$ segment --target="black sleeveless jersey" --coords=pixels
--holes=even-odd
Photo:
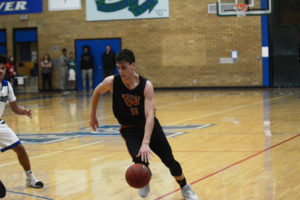
[[[140,125],[145,124],[146,119],[145,118],[144,102],[145,98],[144,95],[144,91],[146,83],[147,80],[143,77],[139,75],[139,78],[140,82],[137,86],[137,87],[132,90],[128,89],[124,84],[121,79],[121,75],[116,75],[114,76],[113,87],[113,109],[114,115],[117,119],[120,124],[125,125]]]

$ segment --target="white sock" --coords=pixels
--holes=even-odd
[[[29,171],[25,171],[25,173],[27,177],[27,178],[31,179],[33,176],[33,174],[31,170],[27,170]]]

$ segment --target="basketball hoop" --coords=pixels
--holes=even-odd
[[[248,9],[248,6],[250,5],[246,4],[237,4],[233,6],[235,7],[234,8],[236,11],[237,17],[245,17]]]

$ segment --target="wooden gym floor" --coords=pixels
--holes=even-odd
[[[188,181],[201,200],[300,200],[300,194],[300,125],[300,89],[250,89],[246,90],[238,89],[228,90],[200,90],[156,91],[156,114],[164,128],[174,152],[175,157],[181,164]],[[8,151],[1,154],[0,165],[0,178],[5,184],[8,191],[6,200],[31,200],[35,199],[60,200],[134,200],[142,199],[137,195],[137,190],[129,187],[126,182],[124,176],[127,167],[132,164],[124,143],[118,132],[117,122],[113,116],[111,106],[111,95],[105,95],[100,104],[98,115],[103,127],[93,134],[88,126],[90,107],[91,93],[74,93],[63,95],[56,93],[40,94],[18,94],[18,104],[33,110],[33,119],[16,115],[7,107],[2,118],[18,135],[28,151],[34,174],[46,184],[44,189],[25,188],[25,175],[13,151]],[[171,176],[168,170],[157,157],[153,157],[150,166],[153,174],[150,194],[145,200],[178,200],[182,199],[178,186]]]

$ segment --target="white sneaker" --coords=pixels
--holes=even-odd
[[[33,177],[29,179],[26,179],[26,184],[28,187],[39,188],[43,188],[44,186],[44,184],[40,181],[34,177]]]
[[[192,189],[190,184],[185,185],[182,189],[181,187],[181,193],[183,198],[185,198],[185,200],[198,200],[198,197]]]
[[[144,198],[147,197],[150,191],[150,185],[149,184],[144,187],[139,189],[139,193],[140,197]]]

